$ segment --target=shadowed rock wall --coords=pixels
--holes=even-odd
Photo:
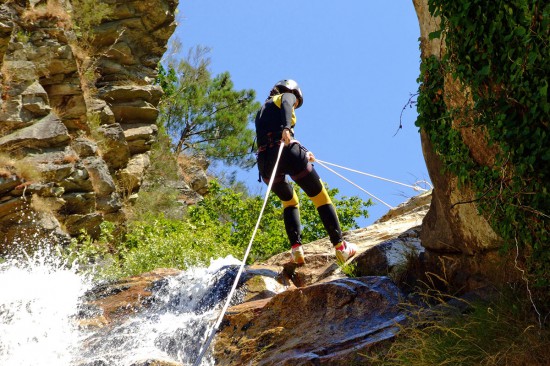
[[[423,221],[421,238],[422,244],[426,249],[425,256],[426,271],[435,273],[447,282],[451,287],[465,291],[482,285],[485,281],[500,282],[519,276],[519,272],[505,271],[503,267],[511,259],[502,257],[496,252],[503,243],[484,217],[480,216],[475,201],[475,194],[466,184],[459,187],[457,178],[449,173],[443,173],[443,163],[433,147],[429,136],[421,130],[421,139],[423,152],[434,190],[430,209]],[[440,19],[430,16],[427,0],[413,0],[420,26],[421,40],[421,56],[423,60],[431,56],[441,59],[445,52],[445,43],[439,38],[429,40],[429,33],[439,30]],[[453,121],[453,127],[459,131],[472,157],[478,164],[490,166],[494,161],[497,151],[495,146],[489,146],[484,131],[478,127],[465,127],[461,121]],[[459,84],[451,75],[446,75],[442,92],[445,104],[449,108],[473,104]]]

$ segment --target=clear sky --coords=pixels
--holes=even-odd
[[[290,78],[298,81],[304,96],[304,105],[297,110],[296,138],[306,147],[322,160],[409,184],[419,180],[429,180],[421,150],[418,128],[414,124],[417,115],[415,107],[406,109],[403,114],[403,128],[394,136],[399,127],[402,110],[412,94],[417,93],[420,60],[418,23],[411,0],[374,1],[362,0],[282,0],[275,2],[259,0],[200,0],[190,1],[180,0],[177,29],[174,35],[181,41],[185,50],[198,45],[210,47],[211,71],[215,75],[228,70],[237,89],[256,89],[258,101],[263,102],[272,86],[281,79]],[[393,206],[418,193],[410,189],[342,170],[337,171],[366,190]],[[341,195],[369,198],[367,194],[316,163],[320,176],[332,188],[338,188]],[[265,194],[265,185],[257,182],[256,166],[250,174],[240,174],[239,178],[246,181],[252,193]],[[366,226],[388,211],[387,207],[375,201],[376,205],[369,209],[370,218],[359,223]]]

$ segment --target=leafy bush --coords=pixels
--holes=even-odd
[[[208,229],[199,230],[189,222],[165,218],[161,215],[156,217],[151,216],[149,220],[140,222],[135,222],[132,226],[124,244],[124,249],[121,253],[120,260],[118,264],[120,268],[118,272],[118,276],[133,275],[149,271],[158,268],[179,268],[184,269],[194,265],[203,265],[208,263],[211,258],[225,257],[230,254],[238,256],[237,250],[231,247],[222,241],[216,240],[216,236]]]
[[[242,258],[248,245],[263,203],[263,197],[247,195],[245,191],[223,187],[215,180],[210,183],[209,195],[198,204],[189,208],[187,216],[183,220],[166,217],[153,211],[148,214],[142,213],[139,219],[130,223],[126,237],[118,245],[108,245],[114,241],[111,233],[114,227],[105,227],[99,240],[95,242],[87,235],[82,235],[79,241],[74,241],[70,250],[71,260],[77,260],[86,266],[103,264],[97,275],[104,277],[118,277],[138,274],[162,267],[186,269],[190,266],[207,264],[211,259],[232,255],[237,258]],[[271,194],[268,200],[248,261],[249,263],[267,258],[290,249],[284,227],[281,204],[277,197]],[[356,197],[349,198],[333,199],[342,220],[343,231],[358,227],[354,219],[367,215],[366,207],[371,204]],[[300,191],[302,217],[306,217],[306,225],[313,227],[308,231],[304,230],[304,243],[327,236],[313,205]],[[328,189],[329,194],[334,195],[338,194],[338,189]]]

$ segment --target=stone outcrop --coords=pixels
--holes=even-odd
[[[367,360],[360,353],[365,353],[375,344],[393,337],[404,317],[399,308],[401,294],[398,288],[386,277],[361,277],[350,279],[341,279],[284,292],[268,300],[257,301],[253,304],[247,303],[231,308],[225,318],[226,323],[222,331],[218,334],[215,345],[217,365],[341,365],[360,364]]]
[[[49,232],[77,235],[82,229],[93,235],[98,233],[100,223],[105,219],[124,220],[123,208],[125,199],[140,188],[143,174],[149,163],[148,153],[157,133],[156,121],[162,90],[153,84],[157,65],[175,28],[174,16],[178,0],[103,1],[109,8],[108,15],[82,39],[73,26],[71,15],[80,11],[67,1],[20,0],[2,3],[0,10],[0,155],[7,157],[1,160],[2,179],[0,194],[0,252],[7,251],[16,231],[33,230],[37,222],[47,216],[49,222],[57,222],[57,226]],[[30,202],[33,195],[41,197],[55,197],[57,204],[37,210]]]
[[[464,291],[471,290],[483,283],[482,278],[498,283],[516,278],[520,275],[520,271],[504,271],[501,266],[506,266],[510,258],[501,256],[496,252],[502,243],[485,218],[478,214],[474,193],[466,184],[459,187],[457,178],[449,173],[443,173],[443,165],[425,132],[421,131],[422,148],[431,181],[434,187],[431,207],[423,222],[422,237],[422,244],[426,249],[425,258],[425,271],[435,273],[444,279],[440,284]],[[421,55],[423,59],[433,56],[439,59],[445,54],[445,42],[438,38],[430,39],[429,34],[439,29],[440,20],[431,16],[428,10],[428,2],[424,0],[413,0],[420,26]],[[458,121],[454,121],[452,126],[460,132],[474,160],[481,165],[491,165],[497,152],[496,146],[489,146],[484,131],[476,126],[466,126]],[[467,99],[465,92],[460,90],[459,82],[448,74],[444,81],[444,101],[449,108],[471,104],[473,102]]]
[[[355,268],[356,278],[347,278],[335,262],[333,248],[328,238],[305,245],[306,267],[297,267],[290,262],[290,253],[279,254],[266,261],[267,265],[280,268],[279,282],[288,283],[288,290],[267,299],[252,301],[230,308],[222,328],[216,337],[215,350],[216,364],[225,365],[253,364],[258,365],[345,365],[366,363],[362,355],[382,342],[393,338],[400,322],[406,319],[399,306],[405,295],[388,276],[399,278],[398,269],[404,270],[410,257],[419,255],[421,250],[419,240],[420,225],[429,207],[431,194],[427,193],[411,200],[395,209],[400,214],[388,213],[385,219],[366,228],[346,233],[346,239],[358,244],[358,253],[348,264]],[[373,256],[373,251],[386,254]]]
[[[297,267],[291,263],[289,252],[277,255],[261,263],[246,267],[238,287],[237,295],[227,313],[212,346],[216,365],[339,365],[362,364],[366,362],[363,354],[393,338],[401,322],[405,321],[406,315],[400,305],[407,295],[397,286],[395,281],[411,257],[420,255],[419,234],[421,222],[429,207],[431,194],[427,193],[412,199],[386,215],[384,219],[366,228],[345,233],[347,239],[358,244],[359,252],[349,263],[358,277],[348,278],[335,262],[333,248],[328,238],[305,244],[306,266]],[[124,322],[131,322],[131,318],[155,306],[155,302],[166,297],[162,293],[167,278],[181,275],[178,270],[158,270],[107,285],[101,285],[90,291],[81,313],[80,326],[91,331],[101,329],[108,333]],[[216,290],[209,294],[207,308],[226,297],[235,278],[236,270],[227,272],[220,278],[221,286],[213,285]],[[205,299],[191,301],[194,291],[188,289],[187,302],[203,303]],[[198,354],[188,351],[192,358]],[[197,334],[197,341],[205,339]]]

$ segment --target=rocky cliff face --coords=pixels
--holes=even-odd
[[[502,245],[501,240],[490,226],[486,219],[479,215],[475,200],[475,194],[465,185],[459,186],[457,178],[449,173],[443,173],[443,165],[440,158],[432,146],[429,136],[421,130],[422,149],[431,179],[434,186],[433,197],[430,209],[423,222],[422,244],[426,249],[425,262],[429,272],[436,273],[444,278],[447,285],[464,290],[472,289],[480,285],[480,281],[490,280],[498,283],[518,275],[505,272],[502,267],[508,259],[500,256],[496,250]],[[421,34],[421,56],[424,60],[432,55],[439,59],[445,54],[445,43],[440,38],[430,39],[429,34],[439,29],[440,20],[431,16],[428,9],[428,2],[424,0],[413,0],[419,22]],[[461,135],[472,157],[478,164],[490,166],[494,161],[497,152],[496,147],[488,144],[485,132],[480,127],[466,126],[460,121],[454,121],[453,126]],[[443,96],[446,107],[450,108],[472,104],[471,100],[461,88],[458,81],[450,75],[445,75]]]
[[[93,2],[104,6],[105,17],[87,27],[75,23],[76,15],[86,18],[85,1],[71,2],[62,0],[13,0],[0,5],[0,248],[4,252],[16,238],[20,242],[31,237],[54,234],[60,237],[77,234],[83,229],[92,234],[97,234],[99,224],[105,220],[124,222],[124,200],[140,187],[144,169],[150,164],[148,152],[157,132],[155,122],[158,113],[157,108],[162,92],[160,88],[152,85],[156,75],[157,64],[166,49],[167,41],[175,29],[174,14],[178,0],[97,1]]]

